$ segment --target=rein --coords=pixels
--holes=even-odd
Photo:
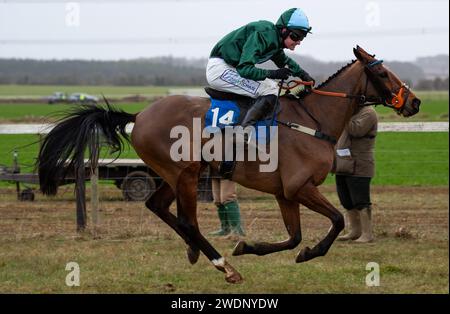
[[[294,80],[287,83],[288,87],[281,87],[286,90],[290,90],[300,85],[309,86],[310,86],[310,91],[316,94],[326,96],[335,97],[348,98],[355,99],[359,99],[362,101],[366,100],[364,95],[354,95],[338,92],[324,91],[312,88],[311,87],[313,83],[314,82],[309,82],[298,80]],[[291,86],[288,86],[292,84],[290,83],[295,83]]]
[[[353,99],[357,99],[360,106],[366,106],[378,104],[383,104],[384,106],[384,101],[382,97],[378,96],[367,96],[364,94],[359,95],[355,95],[344,93],[338,92],[324,91],[312,88],[309,88],[310,92],[323,96],[335,97]],[[299,80],[294,80],[287,83],[291,86],[281,87],[288,91],[300,85],[308,86],[312,86],[313,82],[307,82]],[[368,77],[366,83],[366,90],[367,88],[367,83]]]

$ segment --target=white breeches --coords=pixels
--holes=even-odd
[[[279,89],[276,81],[270,79],[266,79],[262,81],[258,81],[242,78],[238,73],[235,68],[227,64],[223,59],[217,58],[209,58],[206,70],[206,77],[209,85],[213,88],[222,91],[230,92],[254,98],[267,95],[277,95]]]

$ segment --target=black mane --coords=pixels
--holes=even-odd
[[[323,82],[316,87],[316,89],[322,88],[323,87],[327,85],[328,83],[342,72],[355,63],[358,60],[352,60],[351,62],[345,65],[329,77]],[[296,96],[301,99],[303,98],[310,93],[307,89],[304,89],[297,93]]]

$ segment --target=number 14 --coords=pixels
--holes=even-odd
[[[225,125],[229,125],[233,123],[234,111],[230,110],[224,114],[219,118],[219,112],[220,108],[215,108],[211,110],[213,113],[212,123],[212,127],[217,127],[217,122],[220,124]]]

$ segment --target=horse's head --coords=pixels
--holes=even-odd
[[[397,75],[383,65],[381,60],[377,60],[374,56],[369,54],[360,47],[354,48],[354,53],[357,58],[364,66],[365,73],[368,77],[368,83],[366,86],[366,93],[369,95],[375,94],[379,98],[373,100],[391,108],[392,108],[400,114],[406,117],[412,116],[419,112],[420,103],[421,103],[420,99],[411,91],[409,87],[400,80]]]

